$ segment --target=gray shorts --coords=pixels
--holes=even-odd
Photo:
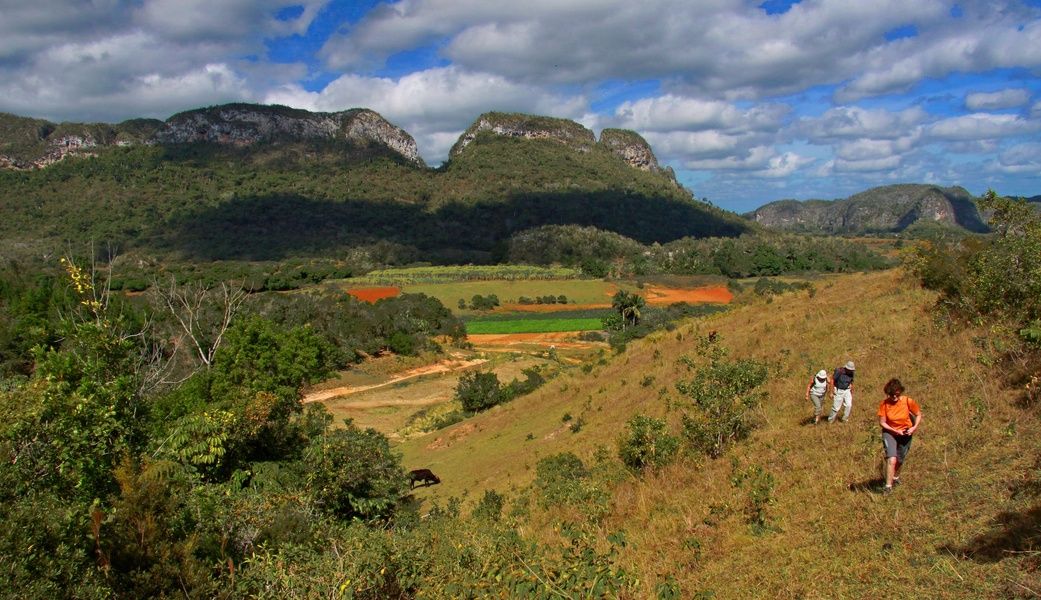
[[[911,445],[912,439],[912,435],[895,435],[887,430],[883,430],[882,436],[886,459],[896,457],[899,462],[903,463]]]

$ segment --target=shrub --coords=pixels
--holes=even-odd
[[[307,468],[307,487],[313,498],[329,513],[345,519],[357,518],[366,520],[390,516],[399,498],[407,491],[408,484],[398,456],[392,453],[387,438],[373,429],[362,430],[346,419],[344,429],[333,430],[312,442],[304,452],[304,462]]]
[[[673,462],[679,443],[678,439],[668,433],[665,421],[642,415],[636,415],[627,422],[628,431],[621,436],[618,442],[618,449],[619,457],[625,465],[634,470],[641,471],[647,468],[659,468]]]
[[[454,396],[461,404],[464,411],[475,413],[492,407],[503,401],[503,391],[496,374],[491,372],[467,371],[459,379]]]
[[[677,390],[689,398],[692,402],[690,411],[683,414],[683,436],[691,450],[714,457],[720,457],[729,445],[746,437],[754,427],[753,413],[764,397],[766,392],[756,389],[766,380],[768,371],[766,365],[752,359],[728,360],[724,348],[706,338],[701,338],[698,354],[709,358],[709,364],[697,368],[693,379],[677,383]],[[692,370],[696,366],[688,357],[684,357],[684,361]]]

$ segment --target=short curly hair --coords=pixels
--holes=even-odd
[[[906,390],[900,380],[895,378],[892,378],[885,384],[884,389],[885,394],[888,396],[900,395]]]

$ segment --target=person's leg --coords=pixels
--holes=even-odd
[[[885,488],[885,492],[891,492],[894,478],[897,472],[898,451],[896,438],[890,432],[883,430],[882,435],[883,447],[886,459]]]
[[[842,421],[845,422],[850,418],[852,402],[852,396],[851,391],[845,389],[844,396],[844,411]]]
[[[810,396],[814,406],[814,423],[818,422],[822,412],[822,407],[823,395],[816,395],[811,393]]]
[[[907,436],[897,441],[897,447],[896,462],[894,470],[894,482],[899,483],[900,474],[903,463],[904,463],[911,444],[912,436]]]
[[[843,390],[835,389],[833,392],[833,401],[831,410],[828,419],[829,423],[833,422],[841,407],[843,402]]]

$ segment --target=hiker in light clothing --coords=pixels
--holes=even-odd
[[[806,392],[806,396],[807,400],[812,400],[814,408],[813,424],[815,425],[819,422],[822,411],[822,402],[828,391],[832,387],[832,383],[825,370],[821,369],[809,383]]]
[[[833,423],[838,413],[840,407],[845,407],[841,419],[842,422],[846,422],[850,416],[852,404],[852,393],[855,365],[851,359],[842,367],[837,368],[834,373],[833,382],[833,406],[828,418],[828,423]]]

